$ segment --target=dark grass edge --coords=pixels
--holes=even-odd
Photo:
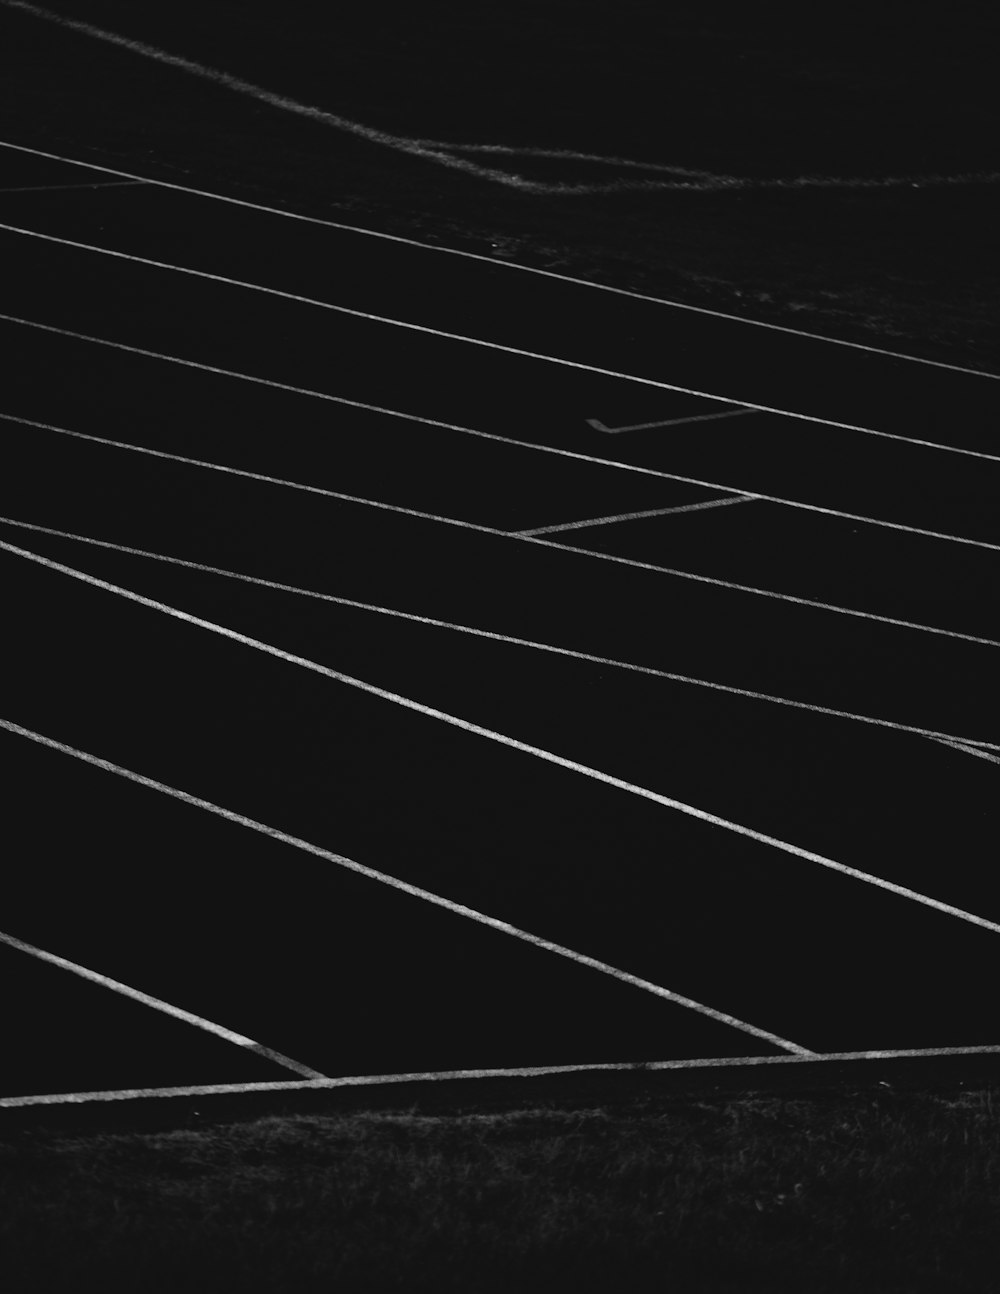
[[[779,1058],[756,1063],[655,1070],[640,1066],[613,1074],[597,1069],[534,1076],[444,1077],[432,1080],[399,1078],[373,1084],[349,1083],[335,1087],[306,1087],[293,1090],[187,1092],[182,1089],[162,1089],[174,1094],[95,1099],[0,1109],[0,1140],[41,1132],[105,1133],[180,1130],[302,1115],[343,1115],[402,1112],[440,1117],[515,1113],[522,1110],[562,1111],[642,1104],[658,1107],[664,1103],[763,1098],[820,1099],[867,1093],[885,1097],[908,1094],[954,1093],[1000,1085],[1000,1054],[794,1061]]]

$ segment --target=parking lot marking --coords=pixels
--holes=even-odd
[[[8,933],[0,931],[0,943],[69,972],[109,990],[216,1036],[307,1078],[321,1078],[326,1077],[318,1071],[289,1058],[245,1036],[121,982],[56,954],[26,942]]]

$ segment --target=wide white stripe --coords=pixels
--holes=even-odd
[[[776,696],[571,649],[482,629],[308,589],[205,564],[1,516],[0,523],[26,530],[160,562],[261,587],[397,619],[595,664],[637,673],[663,680],[687,684],[739,697],[851,721],[936,740],[955,749],[975,754],[990,750],[1000,753],[1000,743],[950,734],[884,719]]]
[[[215,192],[134,173],[0,139],[1,147],[109,174],[122,176],[153,186],[276,216],[428,251],[457,256],[599,291],[768,330],[879,355],[892,359],[1000,381],[1000,374],[889,350],[863,343],[813,333],[803,330],[639,292],[589,280],[461,249],[426,243],[410,238],[261,204]]]
[[[0,230],[110,257],[262,293],[367,321],[550,364],[614,379],[736,406],[739,413],[762,412],[891,440],[905,444],[973,457],[1000,461],[999,456],[846,423],[697,389],[543,353],[376,314],[254,283],[167,262],[163,262],[0,222]],[[36,322],[1,314],[3,320],[38,327],[44,327]],[[103,340],[66,331],[69,335],[92,341]]]
[[[19,939],[11,934],[0,931],[0,943],[67,971],[109,990],[209,1033],[225,1041],[239,1046],[307,1078],[324,1078],[320,1072],[291,1059],[247,1037],[84,966]]]
[[[727,590],[751,594],[773,600],[849,616],[868,621],[992,647],[1000,647],[1000,641],[956,631],[881,615],[666,567],[599,551],[570,546],[541,537],[521,536],[515,533],[382,502],[259,473],[69,430],[18,416],[0,413],[0,419],[114,447],[296,490],[349,503],[496,537],[535,544],[566,553],[692,581]],[[281,385],[260,379],[250,379],[270,385]],[[340,397],[322,397],[340,402]]]
[[[596,971],[795,1053],[811,1055],[809,1050],[722,1012],[605,963],[530,933],[501,920],[367,866],[213,803],[33,731],[0,717],[1,728],[191,805],[371,879]]]
[[[533,757],[775,849],[843,874],[999,934],[1000,924],[918,892],[831,859],[694,806],[624,780],[597,769],[346,674],[202,618],[1,540],[0,549],[62,574],[290,663],[408,710]]]
[[[536,536],[624,522],[716,508],[760,499],[761,496],[745,494],[739,496],[716,499],[685,505],[637,511],[552,525],[514,532],[523,537]]]
[[[0,1097],[0,1108],[23,1108],[160,1099],[336,1090],[342,1088],[478,1080],[532,1078],[564,1075],[585,1077],[594,1073],[616,1072],[634,1074],[677,1071],[742,1069],[794,1064],[835,1066],[847,1062],[899,1061],[1000,1055],[1000,1045],[796,1054],[768,1056],[715,1057],[659,1061],[581,1063],[577,1064],[331,1077],[309,1082],[287,1081],[110,1090]]]

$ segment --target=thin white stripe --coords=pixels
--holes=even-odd
[[[0,523],[23,529],[243,582],[253,585],[385,616],[494,641],[633,672],[669,681],[692,685],[740,697],[875,726],[935,740],[973,755],[985,749],[1000,752],[1000,744],[976,738],[960,736],[727,685],[531,640],[503,634],[265,579],[247,574],[61,530],[0,516]]]
[[[43,745],[203,810],[415,897],[594,970],[797,1054],[812,1055],[809,1050],[722,1012],[612,966],[515,927],[508,923],[379,871],[203,799],[23,727],[0,717],[0,727]]]
[[[820,611],[830,611],[842,616],[853,616],[859,620],[867,620],[901,629],[911,629],[945,638],[955,638],[962,642],[978,643],[981,647],[1000,647],[996,639],[978,637],[974,634],[963,634],[954,629],[941,629],[934,625],[923,625],[911,620],[898,620],[891,616],[879,616],[870,611],[857,611],[852,607],[839,607],[830,602],[818,602],[810,598],[799,598],[795,595],[733,582],[653,564],[592,549],[582,549],[554,541],[502,531],[488,525],[478,525],[473,521],[462,521],[428,512],[349,494],[272,476],[208,462],[200,458],[189,458],[181,454],[170,454],[161,449],[148,449],[143,445],[130,445],[121,440],[108,440],[102,436],[93,436],[81,431],[68,431],[51,423],[37,422],[11,414],[0,413],[0,419],[45,431],[51,431],[119,449],[129,449],[138,454],[149,454],[151,458],[165,458],[172,462],[187,463],[192,467],[202,467],[231,476],[238,476],[303,492],[375,509],[442,525],[453,525],[459,529],[540,545],[564,553],[572,553],[597,560],[664,575],[741,593],[748,593],[801,607],[810,607]],[[339,396],[329,396],[322,399],[339,400]]]
[[[455,1081],[538,1077],[613,1072],[632,1073],[732,1069],[794,1064],[834,1065],[852,1061],[915,1060],[965,1056],[1000,1055],[1000,1045],[871,1051],[707,1058],[638,1062],[604,1062],[562,1065],[333,1077],[311,1082],[288,1081],[110,1090],[0,1097],[0,1108],[23,1108],[154,1099],[336,1090],[340,1088]]]
[[[600,517],[514,532],[522,537],[537,536],[616,523],[709,509],[757,500],[762,496],[745,494],[735,497],[729,497],[680,506],[646,510]]]
[[[722,829],[880,888],[993,932],[1000,933],[1000,924],[933,898],[706,811],[604,772],[377,686],[220,625],[1,540],[0,549],[49,569],[267,654],[406,709],[644,799]]]
[[[601,459],[468,429],[351,400],[309,388],[302,388],[278,381],[215,366],[19,317],[0,313],[0,319],[15,324],[126,352],[308,397],[384,413],[513,445],[573,458],[710,489],[717,489],[799,510],[852,521],[909,534],[1000,552],[1000,545],[822,506],[802,502],[721,483]],[[1000,457],[962,449],[957,449],[932,442],[919,442],[900,437],[892,437],[914,444],[941,449],[963,455],[999,461]],[[879,437],[887,433],[871,432]]]
[[[951,739],[944,737],[934,738],[942,744],[1000,765],[1000,756],[992,754],[977,743],[969,743],[959,739]]]
[[[557,551],[679,578],[716,587],[853,617],[864,620],[992,647],[1000,647],[1000,641],[827,603],[643,562],[613,554],[566,545],[543,538],[519,535],[511,532],[347,494],[267,475],[69,430],[18,416],[0,413],[0,419],[118,448],[334,499],[344,502],[502,538],[540,545]],[[262,379],[249,379],[269,385],[281,385]],[[341,403],[341,397],[320,397]]]
[[[735,409],[723,411],[637,424],[621,427],[608,427],[598,419],[586,419],[587,423],[595,429],[607,434],[621,434],[639,430],[656,429],[706,421],[737,417],[759,412],[755,409]]]
[[[414,239],[269,206],[190,186],[120,170],[77,158],[71,158],[0,139],[1,147],[109,174],[119,175],[150,185],[277,216],[429,251],[462,257],[608,293],[707,316],[880,355],[890,358],[984,378],[1000,379],[1000,374],[889,350],[863,343],[817,334],[783,325],[750,318],[592,281],[461,249],[420,242]]]
[[[888,358],[999,381],[1000,374],[893,351],[863,343],[813,333],[783,325],[745,317],[579,278],[466,250],[425,243],[413,239],[270,206],[160,179],[153,178],[75,158],[71,158],[0,139],[1,147],[109,174],[118,175],[150,185],[281,217],[425,250],[469,259],[625,297],[773,331],[884,356]]]
[[[142,181],[126,180],[120,181],[97,181],[86,183],[64,184],[51,184],[27,186],[5,187],[0,188],[0,193],[17,193],[59,191],[86,189],[90,190],[108,187],[136,187],[141,185]]]
[[[249,1038],[86,967],[0,931],[0,943],[51,964],[148,1007],[186,1023],[268,1059],[306,1078],[321,1079],[326,1077],[318,1071],[291,1059]]]
[[[0,230],[75,248],[154,268],[163,269],[324,309],[367,321],[473,346],[658,389],[708,399],[738,407],[739,412],[764,412],[830,427],[888,439],[910,445],[932,448],[945,452],[990,459],[997,457],[968,449],[901,435],[718,394],[569,359],[371,313],[250,282],[72,240],[0,222]],[[32,323],[12,316],[0,315],[13,322]]]

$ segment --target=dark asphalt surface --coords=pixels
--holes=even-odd
[[[4,553],[6,718],[591,954],[817,1051],[995,1043],[991,988],[997,935],[259,653]],[[996,553],[758,503],[566,533],[549,547],[168,462],[5,421],[0,515],[397,609],[981,740],[998,741],[996,647],[838,614],[567,551],[573,546],[981,637],[999,638]],[[5,733],[11,857],[6,929],[335,1074],[769,1053],[759,1041]],[[0,538],[419,701],[1000,922],[1000,902],[986,846],[997,766],[927,740],[254,587],[0,524]],[[476,429],[998,543],[997,464],[768,414],[609,437],[590,428],[707,412],[711,403],[1,232],[4,314]],[[818,416],[994,453],[1000,382],[906,363],[155,189],[0,194],[0,221],[250,280],[399,319]],[[709,499],[719,491],[532,452],[3,322],[4,413],[505,531]],[[175,1058],[153,1082],[209,1082],[259,1076],[257,1061],[214,1063],[199,1036],[180,1065],[177,1038],[117,1029],[96,988],[87,992],[111,1078],[96,1080],[75,1046],[4,1079],[8,1092],[144,1082],[164,1047]],[[74,182],[76,168],[39,169],[15,158],[3,185]]]

